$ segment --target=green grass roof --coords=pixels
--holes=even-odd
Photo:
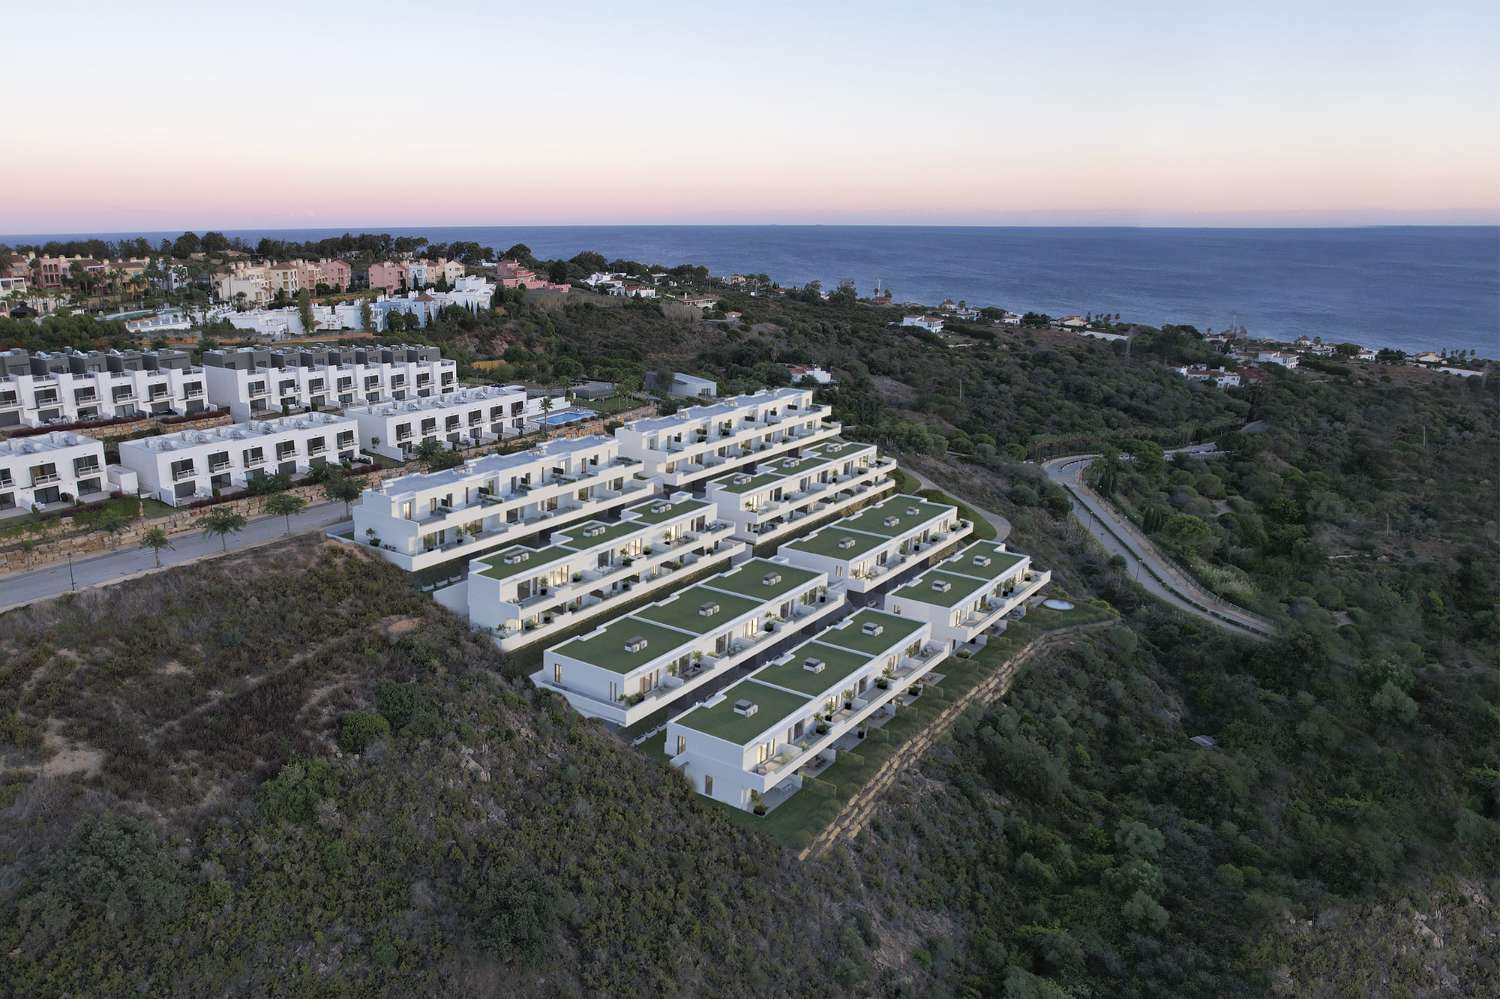
[[[712,480],[712,484],[719,486],[722,491],[735,495],[743,495],[772,485],[781,480],[782,476],[768,473],[760,474],[744,472],[732,472]]]
[[[621,539],[640,534],[646,530],[648,525],[627,521],[608,523],[600,521],[588,521],[580,524],[570,525],[560,529],[554,537],[554,543],[558,546],[580,551],[593,549]],[[586,531],[600,527],[604,529],[593,536],[586,535]],[[562,540],[565,536],[569,540]]]
[[[689,499],[673,502],[664,498],[657,498],[628,507],[626,512],[631,513],[638,524],[655,526],[694,511],[710,509],[711,504],[703,500]]]
[[[867,608],[852,615],[838,626],[817,636],[819,642],[837,646],[873,656],[901,643],[919,631],[924,626],[919,622]],[[867,623],[874,623],[883,627],[880,635],[866,635],[862,627]]]
[[[813,697],[820,697],[830,692],[837,692],[847,677],[870,663],[871,655],[833,646],[815,640],[794,648],[792,658],[788,662],[774,664],[758,670],[753,676],[757,680]],[[808,659],[819,659],[824,665],[820,672],[810,671],[804,667]]]
[[[809,449],[809,454],[818,454],[829,459],[843,458],[851,454],[858,453],[864,449],[874,447],[867,443],[847,441],[840,438],[833,438]]]
[[[969,545],[954,556],[935,567],[947,572],[990,580],[999,579],[1025,559],[1023,554],[999,550],[996,542],[987,540]],[[976,558],[988,559],[989,565],[981,565],[975,562]]]
[[[837,522],[800,539],[786,543],[782,547],[841,560],[852,560],[888,542],[889,538],[873,534],[847,531],[842,529],[842,522]],[[844,547],[844,541],[852,540],[853,544]]]
[[[676,724],[726,741],[744,747],[770,729],[776,728],[791,715],[808,709],[810,698],[766,685],[753,679],[745,679],[725,689],[721,700],[710,707],[700,705],[674,720]],[[757,707],[757,712],[747,718],[734,710],[735,703],[742,699],[752,701]]]
[[[681,591],[665,601],[643,607],[636,612],[636,616],[700,636],[722,627],[739,617],[752,613],[761,606],[761,602],[706,588],[701,583]],[[709,615],[700,614],[700,608],[710,604],[717,605],[717,610]]]
[[[849,530],[876,534],[888,538],[898,536],[926,522],[954,511],[955,507],[930,502],[908,494],[898,494],[864,510],[857,514],[837,522],[836,526]],[[885,520],[893,516],[897,522],[893,525],[886,525]],[[907,509],[916,509],[916,514],[907,514]]]
[[[816,579],[820,574],[811,570],[777,563],[764,559],[751,559],[732,571],[703,580],[701,585],[733,593],[759,601],[772,601]],[[781,577],[773,582],[766,582],[773,577]]]
[[[503,580],[519,575],[540,573],[549,567],[576,554],[567,547],[551,546],[540,549],[529,548],[524,546],[513,546],[472,561],[477,566],[483,566],[477,571],[486,577]],[[513,555],[524,555],[524,560],[507,564],[506,559]]]
[[[957,575],[937,569],[933,569],[914,580],[906,586],[894,591],[893,596],[935,606],[951,608],[981,592],[993,584],[993,580]],[[949,588],[944,592],[933,588],[933,582],[947,583]]]
[[[672,650],[682,648],[692,641],[693,637],[632,616],[614,621],[597,633],[573,639],[559,646],[549,650],[618,674],[625,675]],[[624,644],[637,636],[647,640],[646,648],[628,653]]]

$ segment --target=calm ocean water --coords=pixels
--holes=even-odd
[[[837,226],[623,226],[370,228],[364,230],[425,235],[435,241],[470,240],[503,249],[522,241],[540,257],[565,257],[589,248],[607,256],[667,264],[701,263],[715,273],[760,272],[785,285],[853,279],[865,295],[880,281],[901,301],[936,303],[945,298],[1054,314],[1102,312],[1148,323],[1176,322],[1218,328],[1241,322],[1255,335],[1290,339],[1303,335],[1409,350],[1475,348],[1483,356],[1500,357],[1500,227],[1398,227],[1309,229],[1028,228]],[[345,230],[231,230],[242,238],[318,239]],[[0,237],[10,243],[55,237]],[[174,234],[128,233],[157,239]]]

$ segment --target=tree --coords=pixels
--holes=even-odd
[[[117,542],[118,535],[129,525],[129,518],[117,512],[108,512],[98,520],[97,528],[109,536],[112,548]]]
[[[365,331],[374,332],[374,317],[372,307],[368,299],[361,301],[359,313],[361,329]]]
[[[553,261],[548,266],[548,278],[550,282],[558,284],[564,284],[568,282],[568,268],[566,263],[562,261]]]
[[[299,290],[296,294],[296,306],[299,319],[303,327],[304,333],[310,335],[315,332],[315,322],[312,309],[310,293],[305,288]]]
[[[227,538],[229,534],[242,531],[248,522],[244,516],[228,508],[220,508],[211,511],[201,519],[204,536],[219,536],[223,550],[227,552]]]
[[[550,436],[550,425],[548,422],[549,415],[552,409],[552,398],[548,396],[542,399],[541,406],[542,417],[541,423],[544,439]]]
[[[143,535],[140,541],[140,547],[152,549],[155,560],[156,568],[161,568],[161,560],[160,551],[165,548],[172,550],[173,546],[165,529],[159,526],[148,529]]]
[[[414,454],[418,459],[428,464],[429,470],[433,469],[444,449],[442,443],[434,438],[425,438],[415,447]]]
[[[268,498],[265,504],[265,511],[272,515],[279,515],[284,517],[286,524],[286,533],[290,536],[290,517],[302,511],[307,505],[307,501],[301,497],[288,492],[276,493]]]
[[[350,504],[362,494],[362,486],[344,474],[329,478],[324,484],[324,494],[331,501],[340,501],[344,503],[346,510],[346,516],[350,516]]]

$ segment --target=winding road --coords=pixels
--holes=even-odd
[[[1174,607],[1239,635],[1265,639],[1276,635],[1276,626],[1269,621],[1211,593],[1160,552],[1144,534],[1085,483],[1083,474],[1099,454],[1084,454],[1053,459],[1042,463],[1049,480],[1065,489],[1074,501],[1073,514],[1109,554],[1122,556],[1132,576],[1150,594]],[[1213,444],[1183,448],[1171,453],[1209,453],[1215,450]]]

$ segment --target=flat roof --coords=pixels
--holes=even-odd
[[[731,571],[703,580],[701,585],[730,592],[762,602],[772,601],[818,578],[821,574],[812,570],[757,558],[749,560]]]
[[[523,451],[485,455],[465,462],[453,468],[431,473],[418,472],[384,480],[376,488],[381,494],[392,497],[460,483],[511,469],[534,465],[565,454],[614,443],[614,439],[603,435],[590,435],[577,438],[560,438]]]
[[[704,500],[690,499],[675,501],[663,498],[657,498],[648,500],[627,508],[624,512],[632,515],[638,525],[655,526],[694,511],[710,508],[713,505]]]
[[[716,485],[724,492],[736,495],[741,495],[773,484],[781,480],[783,476],[767,473],[730,472],[710,481],[709,485]]]
[[[557,547],[571,550],[576,552],[589,550],[606,545],[618,539],[641,533],[647,529],[648,525],[632,521],[613,523],[594,520],[571,525],[560,529],[553,537],[553,544]]]
[[[830,645],[814,640],[795,648],[789,661],[764,667],[755,673],[754,677],[763,682],[792,690],[810,697],[817,697],[840,686],[845,679],[872,661],[872,655]],[[824,665],[821,671],[815,672],[804,667],[808,659],[816,659]]]
[[[991,584],[992,580],[976,577],[957,575],[935,567],[890,595],[931,605],[950,608],[979,592]],[[946,583],[949,588],[945,591],[934,588],[933,583]]]
[[[612,622],[596,633],[576,638],[547,650],[623,676],[668,652],[684,647],[693,641],[693,637],[632,615]],[[646,639],[646,646],[633,652],[626,649],[625,644],[635,638]]]
[[[817,641],[876,656],[921,630],[924,623],[867,608],[852,615],[833,628],[817,636]],[[863,630],[866,623],[880,626],[882,630],[878,635],[866,635]]]
[[[887,538],[896,537],[942,515],[954,512],[956,508],[950,505],[938,504],[907,494],[898,494],[836,523],[843,529],[877,534]],[[895,517],[897,521],[894,525],[886,526],[885,519]],[[906,512],[915,509],[915,513]]]
[[[740,681],[722,691],[722,699],[709,706],[700,704],[675,720],[675,724],[743,747],[770,729],[776,727],[788,716],[806,708],[810,698],[773,687],[751,678]],[[756,713],[747,717],[735,711],[735,703],[745,699],[756,705]]]
[[[1008,551],[994,541],[982,540],[968,546],[933,568],[951,573],[989,580],[998,579],[1024,560],[1027,555]],[[988,564],[982,564],[975,559],[987,560]]]
[[[809,449],[809,453],[818,453],[827,458],[843,458],[848,452],[874,448],[877,446],[870,443],[849,441],[836,437],[820,443]]]
[[[473,560],[472,565],[481,567],[476,570],[486,577],[503,580],[528,571],[534,572],[577,554],[570,549],[555,545],[537,549],[517,545]],[[514,556],[525,556],[517,561],[507,561]]]
[[[645,418],[626,424],[629,429],[645,432],[683,426],[702,420],[730,414],[759,405],[811,394],[811,389],[787,387],[725,398],[713,404],[685,408],[671,415]]]
[[[640,608],[636,613],[638,617],[687,632],[693,636],[701,636],[743,616],[754,613],[762,606],[762,602],[707,588],[702,583],[680,591],[664,601]],[[712,605],[715,609],[710,613],[701,613],[702,609]]]
[[[347,411],[351,413],[367,413],[380,416],[399,416],[405,414],[416,414],[458,406],[525,397],[526,389],[523,385],[485,386],[463,388],[439,395],[402,400],[395,400],[350,407]]]
[[[840,521],[816,531],[812,534],[785,544],[781,547],[842,560],[854,559],[887,542],[889,538],[873,534],[843,530]],[[846,546],[845,541],[853,542]]]
[[[173,433],[121,441],[119,446],[156,452],[168,452],[209,445],[254,441],[259,438],[302,430],[309,431],[322,431],[333,428],[357,432],[357,423],[351,418],[318,411],[266,420],[257,420],[203,429],[189,429]]]
[[[102,445],[100,441],[84,435],[68,431],[53,431],[48,433],[26,437],[0,439],[0,457],[39,454],[62,449],[87,445]]]

